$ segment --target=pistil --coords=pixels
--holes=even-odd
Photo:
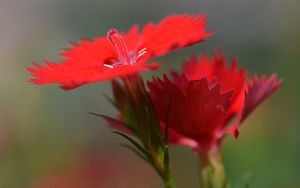
[[[132,64],[128,49],[127,48],[126,44],[123,37],[120,35],[116,29],[112,29],[107,33],[107,37],[113,47],[117,53],[118,57],[118,63],[121,64],[127,65]]]

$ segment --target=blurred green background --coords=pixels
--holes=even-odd
[[[173,68],[179,68],[182,61],[192,53],[197,55],[202,52],[211,54],[215,48],[223,48],[229,57],[238,56],[241,66],[246,67],[251,74],[255,72],[259,74],[277,72],[283,81],[281,88],[252,114],[241,128],[240,138],[236,140],[230,136],[226,138],[223,146],[224,162],[230,179],[234,188],[243,187],[243,181],[250,177],[251,187],[260,188],[300,188],[300,123],[300,87],[299,83],[300,53],[300,0],[294,0],[163,0],[13,0],[0,0],[0,155],[0,188],[93,188],[97,187],[118,188],[145,188],[162,187],[160,179],[150,167],[129,151],[118,146],[118,142],[125,141],[111,133],[104,121],[87,114],[90,111],[102,113],[112,116],[116,113],[102,94],[111,95],[109,82],[85,86],[73,91],[66,92],[53,85],[41,86],[32,85],[26,81],[31,77],[26,69],[34,61],[40,63],[45,59],[60,61],[58,55],[61,49],[68,47],[70,41],[76,42],[83,38],[93,38],[98,35],[104,35],[112,27],[125,31],[134,23],[142,25],[150,21],[156,22],[170,14],[185,13],[196,14],[201,11],[207,14],[209,32],[214,30],[216,34],[203,43],[172,53],[156,60],[163,63],[163,68],[159,71],[159,75]],[[171,147],[173,169],[179,188],[198,187],[196,158],[189,149],[182,147]],[[146,72],[144,77],[149,79],[153,72]]]

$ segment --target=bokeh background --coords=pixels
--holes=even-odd
[[[102,94],[111,95],[109,82],[85,86],[73,91],[66,92],[53,85],[41,86],[32,85],[26,81],[31,77],[26,70],[33,61],[41,63],[45,59],[60,61],[59,55],[60,49],[68,47],[69,42],[77,42],[82,38],[93,38],[98,35],[104,35],[111,26],[125,31],[134,23],[143,25],[149,21],[157,21],[170,14],[185,13],[196,14],[201,11],[207,14],[208,30],[217,32],[204,43],[172,53],[156,60],[163,63],[163,68],[154,74],[161,74],[173,68],[179,68],[182,61],[192,53],[197,55],[203,51],[211,55],[215,48],[223,48],[229,57],[238,56],[241,66],[246,67],[250,73],[267,74],[277,72],[283,80],[281,88],[252,114],[242,127],[240,137],[237,141],[231,137],[227,137],[223,147],[223,156],[228,175],[234,188],[243,187],[245,181],[251,181],[251,187],[260,188],[300,188],[300,113],[300,87],[299,83],[300,53],[300,0],[293,0],[148,0],[0,0],[0,188],[94,188],[98,187],[113,188],[145,188],[162,187],[161,181],[151,168],[128,150],[119,147],[117,143],[125,141],[110,132],[104,121],[87,114],[91,111],[113,116],[116,112]],[[179,188],[198,187],[197,170],[197,161],[189,149],[182,147],[171,147],[172,166]],[[153,72],[144,73],[145,78],[150,78]]]

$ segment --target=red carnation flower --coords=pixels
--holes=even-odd
[[[149,69],[156,69],[160,66],[157,64],[145,64],[146,60],[152,57],[163,55],[172,50],[189,46],[202,41],[213,33],[205,32],[206,20],[205,16],[201,14],[196,16],[180,15],[169,16],[163,20],[158,24],[148,23],[139,33],[137,25],[133,26],[127,34],[121,33],[114,29],[112,29],[108,32],[107,37],[101,36],[92,41],[88,40],[83,40],[78,44],[72,45],[70,49],[66,50],[62,53],[63,61],[57,64],[45,60],[46,67],[34,63],[35,69],[27,68],[35,78],[31,79],[31,83],[40,84],[59,83],[63,89],[67,90],[75,88],[85,84],[108,80],[133,74]]]
[[[155,78],[148,83],[149,92],[157,111],[160,120],[164,125],[169,102],[171,100],[171,106],[168,113],[169,117],[169,125],[170,129],[178,134],[178,143],[187,145],[194,148],[195,144],[180,143],[183,138],[195,141],[197,144],[196,148],[198,152],[205,152],[213,148],[218,147],[220,142],[226,133],[233,133],[238,137],[238,126],[260,103],[274,92],[279,87],[280,83],[276,74],[272,74],[268,79],[265,75],[260,78],[256,76],[250,81],[246,81],[246,71],[243,69],[237,69],[237,59],[233,60],[231,66],[227,67],[224,54],[216,52],[212,60],[203,54],[199,59],[193,57],[184,64],[182,75],[173,71],[172,80],[165,75],[163,79]],[[227,128],[233,118],[237,119],[230,128]]]

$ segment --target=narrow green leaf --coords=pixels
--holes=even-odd
[[[136,131],[133,127],[134,126],[132,126],[121,121],[115,118],[101,114],[96,113],[92,112],[88,112],[89,114],[100,117],[108,121],[111,121],[121,126],[125,127],[131,131],[132,133],[132,134],[136,135],[137,132]]]
[[[169,156],[169,152],[168,145],[166,145],[164,149],[164,160],[163,158],[164,166],[165,168],[169,168],[169,162],[170,164],[169,160],[170,162]]]
[[[119,120],[105,115],[92,112],[88,112],[89,114],[103,118],[106,120],[111,121],[125,127],[130,129],[130,126]]]
[[[165,130],[164,141],[166,145],[168,144],[169,128],[169,115],[171,107],[172,100],[170,99],[168,103],[166,114],[165,119],[165,123],[166,121],[165,126]]]
[[[150,157],[150,153],[142,146],[137,142],[125,134],[120,132],[114,131],[112,131],[112,132],[121,136],[126,139],[131,143],[142,153],[148,158]]]
[[[114,106],[116,106],[116,102],[112,99],[114,98],[112,98],[107,95],[103,93],[101,94]]]
[[[143,160],[147,162],[149,162],[148,158],[146,157],[148,156],[146,156],[138,150],[132,146],[127,144],[121,143],[119,143],[119,145],[126,148],[130,150],[138,156]]]

